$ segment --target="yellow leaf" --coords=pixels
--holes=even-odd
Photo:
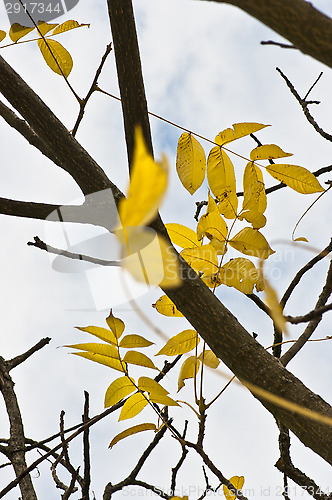
[[[267,259],[271,254],[276,253],[270,247],[264,236],[256,229],[250,228],[244,228],[238,233],[229,241],[229,245],[246,255],[262,258],[260,259]]]
[[[215,142],[219,145],[223,145],[238,139],[256,132],[270,125],[265,125],[256,123],[252,123],[239,123],[233,124],[233,129],[229,128],[224,130],[218,134],[215,138]]]
[[[157,429],[155,424],[151,423],[142,423],[144,424],[139,424],[129,428],[123,431],[114,437],[109,445],[109,448],[111,448],[117,443],[121,440],[127,437],[140,432],[148,430],[152,430],[156,431]]]
[[[149,368],[158,370],[158,369],[154,364],[149,357],[142,353],[135,351],[128,351],[125,355],[123,359],[123,361],[129,364],[133,364],[146,367]]]
[[[68,77],[72,69],[73,65],[73,61],[70,54],[59,42],[49,39],[47,40],[47,44],[43,39],[39,39],[37,42],[39,48],[45,61],[50,68],[56,73]]]
[[[267,221],[266,217],[263,213],[252,210],[250,210],[241,213],[238,218],[241,220],[245,219],[248,223],[251,223],[253,228],[255,229],[259,229],[265,226]]]
[[[204,236],[208,238],[218,253],[224,253],[225,247],[225,241],[227,237],[228,233],[228,229],[226,223],[220,214],[216,203],[209,193],[209,198],[207,210],[206,214],[202,215],[198,223],[197,228],[197,236],[200,241]]]
[[[177,309],[175,305],[167,295],[164,295],[158,299],[155,304],[152,304],[152,308],[153,307],[161,314],[172,317],[183,317],[183,314]]]
[[[135,380],[126,376],[118,378],[111,383],[107,390],[105,394],[105,399],[104,404],[105,408],[112,406],[136,390],[135,384]]]
[[[188,496],[178,497],[180,496],[175,496],[173,497],[172,497],[168,500],[188,500]]]
[[[236,258],[232,259],[220,268],[219,272],[217,273],[219,282],[228,286],[233,287],[245,294],[249,294],[253,292],[253,288],[255,284],[259,278],[259,271],[255,267],[253,263],[249,260],[244,258]]]
[[[194,136],[190,133],[184,132],[180,137],[178,144],[177,150],[176,169],[181,182],[191,195],[200,187],[204,180],[205,174],[205,166],[206,162],[204,149]]]
[[[117,339],[114,334],[110,331],[104,328],[92,326],[87,326],[89,327],[74,327],[77,329],[91,334],[102,340],[114,345],[117,345]]]
[[[150,285],[158,285],[164,288],[173,288],[179,286],[181,282],[179,267],[178,258],[174,250],[168,242],[154,231],[149,228],[131,228],[130,235],[128,239],[127,247],[123,245],[122,247],[121,264],[124,269],[131,273],[136,280]]]
[[[198,372],[200,366],[200,362],[198,358],[195,356],[189,356],[183,363],[181,367],[178,379],[178,392],[185,386],[184,380],[191,378],[194,378]]]
[[[274,288],[270,284],[266,278],[264,279],[265,301],[270,309],[271,315],[274,323],[279,329],[287,334],[286,323],[283,313],[281,305],[276,292]]]
[[[173,356],[186,353],[190,351],[197,346],[200,340],[196,331],[191,329],[187,329],[174,336],[168,340],[166,344],[156,355],[160,355]]]
[[[263,214],[267,206],[267,202],[263,177],[261,170],[253,162],[249,162],[246,166],[243,177],[244,197],[243,201],[242,210],[248,210],[262,213]]]
[[[269,144],[265,145],[259,146],[253,149],[250,154],[250,158],[252,161],[261,160],[271,159],[275,159],[292,156],[294,154],[284,152],[279,146],[272,144]]]
[[[161,396],[155,395],[151,395],[150,394],[149,399],[152,403],[162,404],[164,406],[180,406],[177,402],[170,397],[166,395],[159,395]]]
[[[146,225],[153,220],[156,216],[167,187],[168,169],[168,163],[164,156],[161,164],[155,162],[152,156],[147,150],[142,131],[140,127],[135,128],[135,146],[134,150],[129,189],[127,198],[121,200],[119,206],[119,216],[123,227],[132,226]]]
[[[2,30],[0,30],[0,43],[6,36],[6,32]]]
[[[119,417],[119,421],[135,417],[135,416],[141,412],[148,403],[147,398],[141,393],[136,393],[127,399],[123,406]]]
[[[204,351],[204,355],[203,357],[203,352],[199,355],[198,359],[204,364],[210,368],[215,369],[219,366],[220,362],[220,361],[217,357],[212,350],[206,350]]]
[[[23,26],[18,23],[13,23],[15,24],[12,24],[10,29],[9,32],[9,36],[14,43],[15,41],[15,43],[20,39],[35,29],[34,27],[27,27]]]
[[[207,162],[207,176],[209,185],[212,192],[219,202],[219,212],[227,218],[232,219],[236,217],[238,201],[236,194],[236,182],[233,164],[227,154],[219,146],[215,146],[210,151]]]
[[[183,225],[175,223],[169,223],[165,225],[165,226],[171,240],[173,244],[177,245],[183,248],[188,248],[196,246],[199,246],[199,244],[196,233],[191,229]]]
[[[229,480],[234,487],[234,490],[241,490],[243,486],[244,482],[244,477],[242,476],[234,476]],[[227,500],[235,500],[236,498],[235,494],[224,485],[223,484],[223,488],[224,494]]]
[[[147,347],[153,344],[153,342],[148,341],[148,340],[141,336],[136,334],[131,334],[123,337],[119,344],[119,347],[126,348],[132,348],[137,347],[135,348]]]
[[[124,322],[120,319],[115,317],[114,316],[111,309],[109,316],[106,318],[106,322],[113,334],[116,339],[119,339],[122,334],[124,330],[125,326]]]
[[[308,240],[304,237],[299,237],[293,240],[296,241],[308,242]]]
[[[152,395],[160,396],[164,396],[169,394],[169,391],[168,391],[161,386],[158,382],[151,378],[149,377],[143,376],[139,378],[138,383],[138,387],[141,391],[145,391]]]
[[[320,184],[314,175],[308,170],[306,168],[294,165],[280,164],[274,164],[267,167],[266,168],[267,171],[272,177],[285,184],[296,191],[302,194],[310,194],[318,192],[324,191],[324,189]]]
[[[69,20],[57,26],[54,30],[52,34],[52,36],[57,34],[62,33],[69,30],[80,27],[87,26],[89,27],[89,24],[80,24],[76,21],[72,20]]]
[[[79,352],[75,353],[71,353],[77,355],[98,363],[109,367],[122,372],[125,372],[125,363],[124,363],[117,359],[102,355],[88,352]]]
[[[214,247],[210,244],[198,247],[181,250],[183,251],[180,254],[194,270],[208,274],[212,274],[218,270],[218,264],[217,253]]]
[[[93,353],[94,354],[98,354],[109,357],[119,360],[120,359],[118,351],[118,349],[112,345],[103,344],[95,343],[81,343],[83,344],[66,345],[65,347],[73,348]]]
[[[57,26],[58,26],[58,23],[54,24],[49,24],[43,21],[38,21],[38,31],[41,35],[45,36],[46,34]]]

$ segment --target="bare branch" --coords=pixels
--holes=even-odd
[[[294,45],[282,43],[270,40],[266,40],[268,41],[260,41],[261,45],[272,45],[277,46],[281,48],[290,49],[298,49]]]
[[[47,345],[51,340],[51,338],[47,337],[43,339],[42,339],[34,346],[24,353],[11,359],[6,361],[6,364],[8,372],[17,366],[25,361],[32,355]]]
[[[90,458],[90,453],[89,432],[89,428],[85,428],[83,435],[83,448],[84,468],[84,472],[82,490],[82,500],[89,500],[89,492],[91,480],[90,469],[91,469]],[[84,407],[84,412],[82,420],[85,425],[89,420],[89,393],[86,391],[84,391],[85,402]]]
[[[291,323],[292,324],[298,324],[303,322],[307,322],[319,316],[322,316],[323,313],[327,311],[332,310],[332,304],[327,304],[327,305],[317,308],[304,315],[300,316],[292,317],[294,316],[285,316],[285,320]]]

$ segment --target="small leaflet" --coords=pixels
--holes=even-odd
[[[180,137],[178,142],[177,151],[176,168],[180,181],[190,194],[194,194],[204,181],[205,175],[205,168],[206,162],[204,149],[194,136],[190,133],[184,132]]]
[[[147,398],[143,394],[139,392],[129,397],[126,401],[123,406],[119,417],[119,421],[132,418],[141,412],[148,403]]]
[[[165,316],[174,317],[183,317],[183,314],[177,309],[175,305],[167,295],[163,295],[157,300],[155,304],[152,304],[152,308],[153,307],[161,314]]]
[[[191,329],[187,329],[172,337],[168,340],[166,344],[156,355],[176,356],[177,355],[186,353],[190,351],[195,348],[198,344],[200,340],[196,331]]]
[[[131,427],[123,431],[115,436],[110,443],[109,446],[110,449],[121,440],[129,436],[148,430],[152,430],[156,432],[157,430],[156,425],[152,423],[143,423]]]

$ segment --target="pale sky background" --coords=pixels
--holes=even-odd
[[[330,164],[331,145],[317,134],[306,120],[299,106],[276,71],[277,65],[289,78],[303,96],[321,71],[325,73],[310,96],[322,104],[310,108],[322,128],[331,133],[331,70],[296,51],[260,45],[261,40],[283,40],[258,22],[232,6],[192,0],[134,0],[134,4],[148,104],[151,111],[212,140],[217,133],[237,122],[250,121],[273,125],[257,134],[264,143],[275,143],[294,155],[289,162],[314,170]],[[57,432],[60,410],[66,410],[66,426],[77,424],[82,415],[84,389],[91,394],[91,416],[102,411],[105,390],[115,377],[107,368],[67,354],[62,345],[94,340],[74,330],[74,326],[103,325],[109,311],[99,309],[86,272],[66,273],[53,271],[48,254],[26,245],[36,234],[51,244],[59,244],[59,236],[54,227],[44,222],[1,216],[1,271],[2,293],[1,323],[2,329],[1,354],[6,360],[26,350],[47,335],[52,338],[51,344],[12,372],[24,420],[26,436],[38,440]],[[281,498],[282,475],[272,465],[278,460],[277,428],[272,417],[245,389],[233,384],[211,410],[207,423],[206,451],[226,477],[245,475],[244,491],[250,499]],[[24,200],[66,204],[80,199],[80,192],[70,176],[52,164],[1,120],[0,125],[1,143],[0,196]],[[125,190],[128,179],[120,102],[96,93],[88,104],[77,138],[120,189]],[[284,189],[268,196],[268,223],[262,232],[277,252],[266,266],[273,285],[281,295],[298,269],[313,256],[312,251],[281,244],[277,240],[290,240],[294,225],[317,195],[306,196]],[[73,19],[92,26],[67,33],[58,38],[72,54],[75,64],[69,80],[79,95],[85,96],[110,36],[106,0],[96,0],[92,3],[81,0],[76,8],[58,21]],[[136,419],[119,424],[114,413],[91,430],[92,489],[99,500],[107,482],[116,483],[128,474],[152,438],[152,434],[132,437],[108,451],[109,441],[124,428],[154,418],[147,409]],[[4,49],[1,54],[40,96],[70,130],[73,126],[78,112],[77,103],[60,77],[47,68],[35,43]],[[195,201],[207,199],[206,183],[192,196],[184,190],[175,173],[176,144],[182,131],[151,117],[155,155],[167,154],[171,167],[171,180],[167,198],[161,210],[164,222],[178,222],[194,228]],[[290,370],[315,392],[331,403],[331,343],[318,341],[307,346],[289,366]],[[218,296],[249,332],[255,331],[264,347],[272,343],[272,323],[241,293],[225,287],[218,289]],[[328,192],[314,207],[300,224],[297,235],[307,237],[312,247],[323,249],[330,240],[332,201]],[[144,467],[140,478],[167,490],[170,483],[170,468],[175,466],[181,453],[180,446],[167,436]],[[326,259],[304,278],[303,284],[288,303],[286,314],[298,315],[311,310],[323,285],[328,263]],[[292,437],[293,462],[325,489],[332,487],[330,466]],[[198,499],[205,484],[200,463],[192,453],[178,477],[179,494]],[[150,307],[162,293],[157,289],[137,299],[139,306],[169,337],[188,327],[185,319],[170,319],[160,316]],[[126,333],[139,333],[156,342],[163,343],[126,303],[117,302],[112,312],[126,322]],[[50,477],[49,463],[44,463],[32,475],[39,498],[54,500],[61,498]],[[111,52],[99,82],[101,88],[118,95],[114,56]],[[170,411],[182,427],[184,418],[190,418],[189,435],[194,439],[198,422],[185,408]],[[227,379],[207,373],[208,394],[215,394]],[[328,313],[315,334],[315,339],[331,335],[332,313]],[[119,285],[106,271],[100,278],[100,289],[111,288],[117,292]],[[80,439],[71,446],[72,464],[82,469]],[[255,145],[249,137],[234,144],[234,150],[246,155]],[[332,17],[332,3],[327,0],[314,0],[313,5]],[[0,406],[0,437],[7,437],[7,418],[1,401]],[[12,470],[0,468],[0,490],[13,478]],[[175,397],[177,384],[175,371],[163,384]],[[290,481],[290,498],[311,498]],[[233,157],[240,189],[244,162]],[[2,4],[0,10],[0,28],[8,31],[8,20]],[[178,396],[192,401],[191,382]],[[84,228],[81,239],[100,234],[100,230]],[[8,500],[16,500],[20,494],[18,488],[7,495]],[[293,338],[302,333],[304,326],[290,329]],[[58,469],[61,479],[67,482],[67,475]],[[132,496],[142,496],[141,490],[132,490]],[[210,484],[217,486],[215,478],[209,473]],[[327,174],[320,178],[322,184],[332,176]],[[200,141],[208,154],[210,144]],[[28,460],[35,460],[38,454],[30,454]],[[267,186],[275,182],[266,176]]]

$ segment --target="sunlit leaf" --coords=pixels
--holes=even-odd
[[[38,33],[44,36],[50,31],[57,27],[58,25],[58,23],[54,24],[50,24],[43,21],[38,21]]]
[[[270,247],[264,236],[256,229],[250,228],[244,228],[238,233],[229,241],[229,245],[242,253],[246,255],[267,259],[271,254],[275,253]]]
[[[165,225],[165,226],[171,240],[173,244],[177,245],[183,248],[188,248],[196,246],[199,246],[199,244],[196,233],[191,229],[183,225],[175,223],[169,223]]]
[[[69,20],[57,26],[54,30],[52,34],[52,36],[57,34],[62,33],[66,31],[85,26],[89,27],[91,25],[87,24],[80,24],[76,21],[72,20]]]
[[[162,396],[163,395],[168,395],[170,391],[168,391],[161,386],[158,382],[151,378],[149,377],[143,376],[139,378],[138,383],[138,387],[141,391],[145,391],[149,393],[150,394]]]
[[[314,175],[308,170],[306,168],[294,165],[282,164],[274,164],[267,167],[266,168],[267,171],[272,177],[285,184],[296,191],[303,194],[310,194],[318,192],[324,191],[324,189]]]
[[[117,339],[113,333],[113,332],[107,329],[99,327],[91,326],[87,326],[89,327],[74,327],[77,329],[91,334],[102,340],[114,345],[117,345]]]
[[[232,259],[221,267],[217,274],[219,283],[235,288],[243,293],[248,294],[252,293],[255,284],[259,278],[259,271],[255,267],[253,263],[249,260],[244,258],[236,258]]]
[[[243,123],[239,123],[233,124],[233,128],[228,128],[220,132],[215,138],[215,142],[219,145],[223,145],[238,139],[256,132],[270,125],[266,125],[255,123],[250,123],[252,122],[247,123]]]
[[[119,417],[119,421],[135,417],[135,416],[141,412],[148,403],[147,398],[141,393],[136,393],[127,399],[123,406]]]
[[[109,448],[111,448],[121,440],[129,436],[148,430],[152,430],[156,431],[157,429],[155,424],[151,423],[142,423],[129,428],[121,432],[114,437],[109,445]]]
[[[0,43],[6,36],[6,32],[2,30],[0,30]]]
[[[209,185],[212,192],[219,202],[219,212],[226,217],[232,219],[236,217],[238,201],[236,194],[236,182],[233,164],[227,154],[219,146],[215,146],[210,151],[207,162],[207,176]]]
[[[244,477],[242,476],[234,476],[229,480],[234,487],[234,490],[241,490],[244,484]],[[236,495],[224,485],[223,484],[223,489],[226,500],[234,500],[236,499]]]
[[[181,182],[191,195],[200,187],[203,182],[205,175],[205,166],[206,162],[204,149],[194,136],[190,133],[184,132],[180,137],[178,144],[177,150],[176,169]]]
[[[155,218],[167,188],[168,164],[164,156],[161,163],[156,163],[151,155],[148,151],[144,140],[143,133],[140,127],[136,127],[135,132],[135,143],[128,196],[120,201],[119,206],[119,216],[123,227],[132,226],[146,225]]]
[[[13,23],[9,31],[9,36],[13,42],[16,42],[20,39],[28,34],[36,28],[34,27],[27,27],[23,26],[18,23]]]
[[[132,364],[141,366],[153,369],[158,370],[158,369],[154,364],[150,358],[144,354],[136,351],[128,351],[125,355],[123,359],[123,361],[129,364]]]
[[[104,404],[105,408],[112,406],[136,390],[135,384],[135,380],[126,376],[118,378],[111,383],[106,392]]]
[[[118,371],[125,372],[125,363],[124,363],[117,359],[109,357],[110,356],[105,356],[88,352],[74,352],[76,353],[71,353],[78,356],[83,357],[90,360],[95,362],[109,367],[114,369]]]
[[[168,340],[166,344],[156,355],[160,355],[173,356],[186,353],[190,351],[195,348],[198,344],[200,339],[199,338],[196,331],[191,329],[187,329],[174,336]]]
[[[180,372],[178,379],[178,392],[185,386],[184,380],[191,378],[194,378],[195,376],[198,372],[200,366],[200,362],[198,358],[195,356],[189,356],[183,363],[181,367]]]
[[[122,338],[119,344],[119,347],[126,348],[136,348],[147,347],[153,344],[153,342],[148,341],[148,340],[141,336],[136,334],[129,334],[131,335],[127,335]]]
[[[118,351],[118,349],[112,345],[96,343],[81,343],[83,344],[66,345],[65,347],[73,348],[89,352],[95,354],[99,354],[101,355],[110,357],[118,360],[120,359]]]
[[[131,228],[128,239],[127,245],[122,245],[121,263],[122,267],[128,271],[138,281],[151,285],[158,285],[164,288],[173,288],[179,286],[181,283],[178,258],[174,250],[168,242],[160,235],[149,228]]]
[[[267,206],[267,202],[263,177],[261,170],[253,162],[249,162],[246,166],[244,173],[243,180],[244,196],[243,201],[242,210],[248,210],[262,213],[263,214]]]
[[[220,362],[220,361],[217,356],[216,356],[212,350],[205,350],[203,356],[203,352],[200,354],[198,358],[202,363],[210,368],[215,369],[219,366]]]
[[[216,203],[209,193],[209,198],[207,210],[206,214],[202,215],[198,223],[197,228],[197,236],[200,241],[204,236],[208,238],[218,253],[223,253],[225,248],[225,241],[227,237],[228,231],[226,223],[220,214]]]
[[[284,152],[279,146],[272,144],[269,144],[265,145],[259,146],[253,149],[250,154],[250,158],[252,161],[270,159],[275,159],[292,156],[294,154]]]
[[[49,39],[47,40],[47,44],[44,40],[40,38],[37,42],[38,46],[45,61],[50,68],[56,73],[68,77],[71,71],[73,66],[73,62],[72,58],[70,54],[59,42]]]
[[[265,226],[267,221],[266,217],[263,213],[252,210],[248,210],[248,211],[243,212],[238,216],[239,220],[245,220],[249,223],[252,224],[253,229],[259,229]]]
[[[183,251],[180,254],[194,270],[208,274],[212,274],[217,271],[218,267],[218,261],[216,249],[210,244],[198,247],[181,250]]]
[[[109,315],[106,319],[106,322],[110,329],[113,333],[116,339],[119,339],[122,334],[124,330],[125,326],[124,322],[120,319],[115,317],[114,316],[111,309]]]
[[[299,237],[293,240],[296,241],[308,242],[307,238],[303,237]]]
[[[183,314],[177,309],[175,305],[167,295],[164,295],[158,299],[155,304],[152,304],[152,308],[153,307],[161,314],[172,317],[183,317]]]

